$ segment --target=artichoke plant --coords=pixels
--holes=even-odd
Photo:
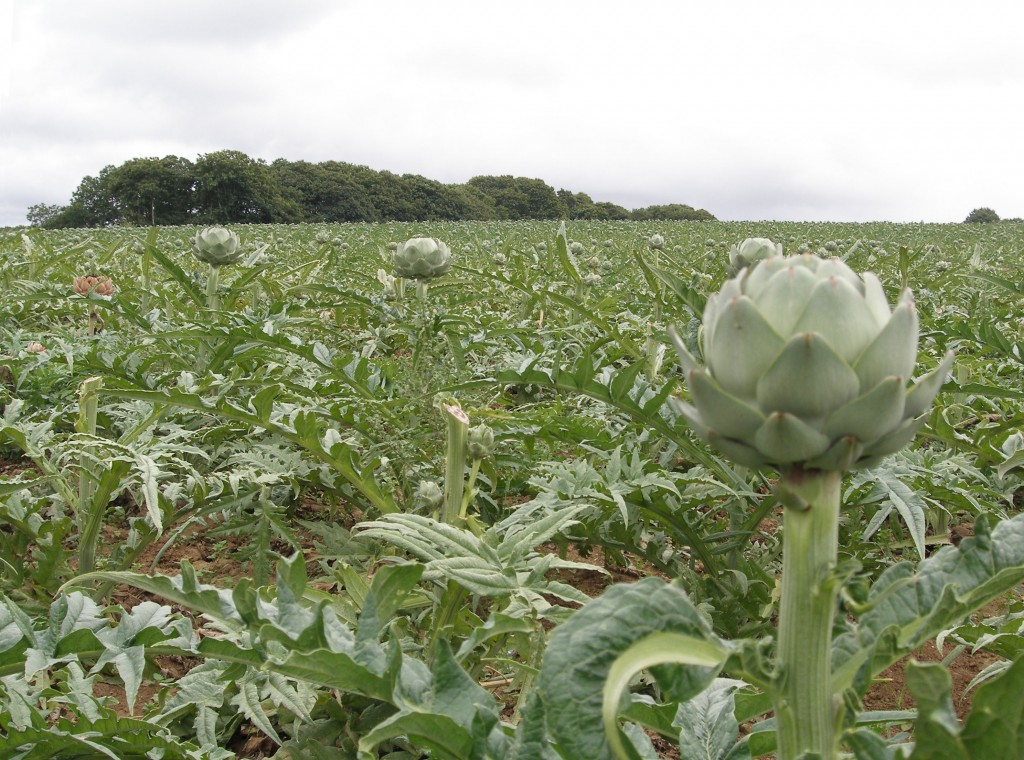
[[[214,267],[218,267],[234,263],[242,256],[242,252],[237,234],[221,226],[212,226],[197,233],[193,241],[193,253],[200,260],[209,264]]]
[[[894,309],[889,306],[879,279],[869,272],[860,277],[841,261],[806,254],[792,257],[771,256],[743,270],[708,299],[704,314],[704,367],[694,357],[677,334],[671,333],[694,404],[678,403],[681,413],[704,440],[735,462],[754,467],[773,467],[782,473],[774,489],[784,508],[783,551],[776,671],[781,675],[769,688],[777,720],[778,758],[792,760],[810,755],[830,760],[837,757],[836,725],[842,725],[842,702],[831,693],[831,639],[839,584],[835,583],[843,472],[867,464],[908,444],[921,426],[952,363],[949,354],[934,371],[907,387],[917,357],[918,321],[911,291],[904,291]]]
[[[791,257],[774,256],[739,274],[708,299],[704,315],[704,366],[700,365],[673,331],[672,339],[685,373],[694,404],[678,403],[679,410],[700,436],[733,461],[753,467],[841,471],[870,464],[908,444],[923,424],[930,405],[950,367],[952,355],[907,390],[907,385],[917,357],[918,321],[911,291],[904,291],[894,309],[890,309],[879,280],[871,272],[858,277],[844,262],[808,254]]]
[[[448,246],[437,238],[423,237],[414,237],[399,245],[392,253],[392,260],[395,276],[420,281],[433,279],[445,275],[450,271],[452,264],[451,254]]]
[[[731,274],[736,274],[746,267],[752,267],[759,262],[772,256],[782,256],[782,243],[777,244],[766,238],[748,238],[737,245],[733,245],[729,252],[729,267]]]

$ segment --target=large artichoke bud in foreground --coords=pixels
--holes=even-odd
[[[747,238],[737,245],[733,245],[729,252],[729,272],[734,275],[746,267],[752,267],[757,263],[772,256],[782,256],[782,243],[777,244],[766,238]]]
[[[395,276],[418,280],[429,280],[448,273],[452,265],[450,250],[446,244],[436,238],[414,237],[399,245],[392,253],[392,260]]]
[[[193,241],[193,253],[198,259],[216,267],[227,265],[236,262],[242,255],[237,234],[221,226],[212,226],[197,233]]]
[[[929,408],[952,364],[952,355],[947,355],[939,367],[906,388],[917,357],[918,321],[911,291],[904,291],[894,309],[889,308],[880,280],[871,272],[858,277],[844,262],[807,255],[769,258],[726,282],[720,292],[709,297],[704,314],[704,367],[699,364],[673,330],[672,339],[685,373],[694,405],[679,403],[679,411],[706,441],[735,462],[754,467],[770,466],[782,471],[815,469],[837,471],[868,465],[908,444],[923,424]]]

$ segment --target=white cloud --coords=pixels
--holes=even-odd
[[[458,183],[478,174],[520,174],[629,206],[679,202],[707,208],[722,218],[871,219],[957,221],[973,207],[988,204],[1004,215],[1024,215],[1024,199],[1009,180],[1009,167],[1022,164],[1017,112],[1024,71],[1016,36],[1024,21],[1024,6],[1015,1],[896,3],[873,0],[847,5],[742,0],[714,5],[643,0],[630,6],[598,0],[500,4],[447,0],[432,3],[308,0],[285,4],[271,0],[154,0],[144,3],[121,0],[0,0],[0,37],[14,41],[6,57],[0,52],[0,224],[18,223],[29,202],[66,202],[82,177],[134,157],[173,154],[189,157],[228,147],[265,159],[341,160]]]

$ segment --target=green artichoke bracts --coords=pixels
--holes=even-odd
[[[843,471],[870,464],[908,444],[924,422],[931,403],[951,367],[952,353],[937,368],[907,388],[917,355],[918,321],[911,291],[904,291],[894,309],[890,309],[879,279],[869,272],[860,277],[841,261],[808,254],[788,257],[774,256],[742,271],[708,299],[704,315],[704,367],[692,356],[674,330],[671,334],[694,404],[677,402],[680,413],[709,444],[738,464],[787,470]]]
[[[243,252],[239,245],[239,239],[237,234],[223,227],[214,226],[205,229],[197,233],[193,241],[193,253],[200,260],[209,264],[214,267],[218,267],[234,263],[241,257]]]
[[[777,244],[766,238],[747,238],[737,245],[733,245],[729,252],[729,266],[730,274],[736,274],[746,267],[752,267],[759,262],[772,256],[782,256],[782,243]]]
[[[449,246],[436,238],[414,237],[399,245],[392,253],[392,262],[395,276],[415,280],[428,280],[447,274],[453,266]]]

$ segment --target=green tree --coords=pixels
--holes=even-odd
[[[116,201],[110,189],[113,166],[108,165],[102,169],[96,177],[86,175],[72,195],[71,202],[55,217],[50,220],[49,227],[97,227],[114,225],[120,222],[120,215]]]
[[[1000,217],[993,209],[985,207],[973,209],[966,218],[964,223],[990,223],[1000,221]]]
[[[110,191],[118,208],[121,222],[137,225],[175,225],[188,223],[193,215],[193,192],[195,184],[195,166],[187,159],[172,155],[162,158],[142,158],[130,160],[113,170],[110,177]]]
[[[499,218],[512,220],[525,219],[557,219],[567,217],[568,210],[553,188],[548,185],[542,180],[504,175],[500,176],[478,176],[469,180],[468,185],[476,188],[492,198],[495,204]]]
[[[302,220],[312,222],[366,222],[378,220],[379,216],[364,187],[346,172],[346,165],[336,162],[312,163],[304,161],[289,162],[283,159],[277,159],[269,166],[280,192],[287,202],[295,204],[299,207]]]
[[[634,210],[631,215],[633,219],[642,221],[649,220],[710,221],[714,221],[715,217],[709,212],[703,209],[696,209],[686,204],[669,204],[665,205],[654,205]]]
[[[223,150],[199,156],[195,164],[195,203],[198,220],[204,223],[264,223],[297,221],[301,216],[301,209],[294,201],[290,202],[281,192],[268,165],[264,161],[251,158],[241,151]]]
[[[53,228],[61,215],[66,211],[67,207],[56,204],[37,203],[30,206],[26,213],[26,217],[30,225],[36,227],[49,228]]]

